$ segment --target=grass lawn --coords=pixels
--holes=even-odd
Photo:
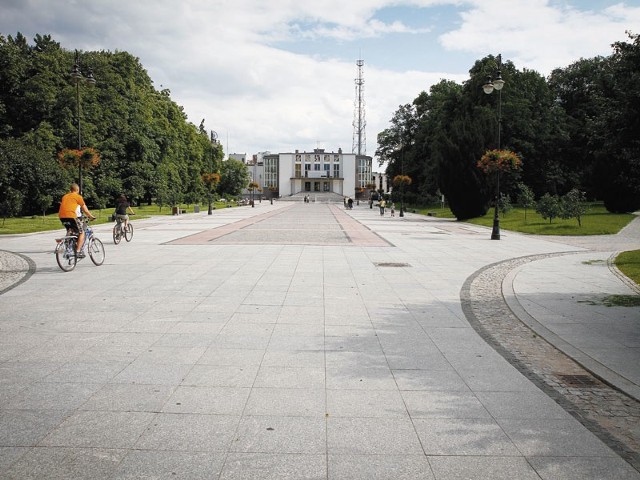
[[[640,285],[640,250],[630,251],[624,252],[618,255],[615,260],[615,265],[628,277],[633,280],[636,284]]]
[[[58,218],[57,212],[45,216],[39,215],[24,217],[17,217],[4,219],[0,219],[0,235],[5,234],[21,234],[53,230],[58,230],[63,228]],[[137,215],[129,217],[134,221],[138,219],[146,218],[157,215],[172,215],[172,208],[167,206],[160,207],[156,205],[140,205],[133,208]],[[91,211],[97,218],[92,224],[97,225],[105,223],[110,223],[110,217],[113,212],[113,208],[101,210],[92,209]],[[190,213],[194,211],[193,205],[181,205],[180,208]],[[222,209],[227,207],[227,203],[215,202],[214,205],[217,209]],[[208,205],[200,206],[201,211],[207,211]]]
[[[573,235],[577,236],[592,235],[616,234],[636,216],[629,214],[618,214],[610,213],[600,204],[593,204],[588,209],[587,213],[581,218],[582,226],[580,227],[576,219],[554,219],[550,224],[549,219],[545,220],[537,213],[529,208],[526,213],[526,222],[524,208],[515,208],[506,215],[500,215],[500,225],[501,229],[540,235]],[[466,220],[469,223],[491,227],[493,223],[493,208],[482,217]]]
[[[443,208],[439,205],[435,206],[423,206],[405,205],[405,211],[419,214],[438,217],[443,218],[456,218],[448,207]],[[399,212],[399,205],[397,202],[396,207],[396,216]]]

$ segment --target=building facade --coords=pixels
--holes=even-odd
[[[349,197],[356,197],[356,193],[362,193],[368,185],[372,184],[372,160],[370,156],[345,153],[340,149],[336,152],[329,152],[322,149],[315,149],[310,152],[296,150],[292,153],[263,153],[254,167],[250,161],[247,166],[251,173],[251,177],[260,184],[264,192],[270,191],[275,192],[282,197],[293,195],[299,193],[333,193]]]

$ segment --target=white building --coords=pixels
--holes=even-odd
[[[261,153],[261,161],[255,156],[255,165],[250,160],[247,165],[251,178],[260,184],[264,192],[271,191],[282,197],[306,192],[313,193],[330,192],[349,197],[356,197],[356,193],[362,193],[368,184],[372,184],[372,157],[348,153],[343,153],[341,148],[336,152],[327,152],[323,149],[315,149],[311,152],[297,151],[290,153],[284,153],[272,154],[267,152]]]
[[[372,177],[372,183],[376,185],[375,189],[382,192],[387,193],[390,191],[390,186],[388,177],[387,177],[386,173],[373,172]]]

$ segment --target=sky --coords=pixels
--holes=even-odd
[[[6,37],[21,32],[31,43],[35,34],[50,34],[64,49],[126,51],[139,58],[157,89],[170,89],[172,99],[183,107],[189,121],[197,126],[204,118],[206,130],[214,130],[227,153],[243,153],[309,151],[319,148],[350,153],[353,147],[357,68],[356,60],[363,59],[366,155],[375,156],[377,134],[389,127],[394,112],[443,79],[464,82],[474,62],[488,55],[502,54],[503,61],[512,61],[518,69],[528,68],[546,76],[554,69],[565,67],[582,58],[610,55],[612,42],[629,40],[625,32],[640,33],[640,0],[270,0],[0,0],[0,34]]]

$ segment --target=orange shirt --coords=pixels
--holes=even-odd
[[[59,218],[76,218],[76,210],[78,205],[82,207],[85,203],[82,197],[79,193],[69,192],[63,196],[61,202],[59,210]]]

